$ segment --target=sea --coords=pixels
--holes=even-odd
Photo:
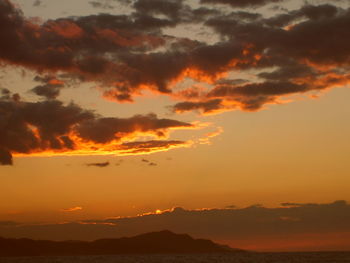
[[[200,254],[184,255],[180,254],[176,255],[133,255],[101,256],[85,256],[45,257],[31,257],[9,258],[0,258],[0,263],[350,263],[350,252],[304,252],[282,253],[252,253],[227,254]]]

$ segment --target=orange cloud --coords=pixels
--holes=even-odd
[[[217,127],[217,129],[215,131],[205,134],[205,136],[199,139],[199,143],[202,144],[209,144],[210,146],[211,142],[211,139],[218,136],[224,132],[224,131],[222,127]]]
[[[79,206],[74,207],[65,209],[61,209],[62,212],[74,212],[83,210],[83,208]]]
[[[78,147],[73,150],[66,149],[58,150],[53,150],[33,151],[29,153],[25,154],[17,153],[13,153],[13,157],[37,157],[60,156],[93,156],[91,155],[100,156],[122,156],[141,155],[150,154],[154,153],[167,151],[178,148],[187,148],[193,145],[193,141],[164,141],[166,140],[138,141],[121,143],[119,142],[112,142],[108,144],[97,144],[90,142],[82,142],[79,138],[78,143],[76,140],[75,143]]]
[[[95,115],[92,111],[87,111],[74,104],[65,105],[61,102],[54,100],[50,100],[42,102],[27,102],[15,100],[9,91],[3,90],[4,97],[0,97],[0,109],[6,116],[3,122],[6,128],[6,132],[1,133],[0,148],[0,164],[12,165],[12,155],[19,156],[81,155],[110,155],[115,154],[124,155],[149,153],[181,147],[188,147],[189,143],[184,141],[166,140],[171,130],[178,129],[192,129],[197,127],[192,124],[170,119],[160,119],[155,114],[141,115],[136,115],[130,118],[119,118],[113,117],[105,118]]]
[[[47,23],[47,25],[46,30],[50,31],[51,30],[61,36],[68,39],[77,39],[82,37],[84,33],[82,29],[76,24],[71,21],[67,20],[63,20],[59,21],[54,21],[56,22],[51,21]]]

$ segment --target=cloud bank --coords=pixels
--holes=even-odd
[[[311,203],[307,204],[284,203],[279,208],[268,208],[261,206],[253,206],[242,208],[186,210],[180,207],[164,211],[158,211],[134,217],[113,218],[102,220],[86,220],[82,222],[45,225],[24,225],[4,223],[0,225],[0,235],[7,237],[24,237],[61,240],[76,239],[82,239],[91,240],[100,238],[130,236],[151,231],[157,231],[166,229],[180,233],[187,233],[194,236],[228,242],[233,246],[245,248],[266,249],[321,249],[325,248],[332,249],[350,249],[350,242],[345,238],[350,236],[350,205],[345,201],[337,201],[332,203],[324,204]],[[280,248],[278,244],[286,245]]]

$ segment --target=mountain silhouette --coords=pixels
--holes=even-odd
[[[244,251],[237,249],[233,249],[227,246],[217,244],[210,240],[202,239],[195,239],[186,234],[176,234],[166,230],[164,231],[148,233],[132,237],[126,237],[115,239],[101,239],[89,242],[87,241],[53,241],[43,240],[21,239],[14,239],[0,238],[0,256],[4,257],[21,256],[55,256],[78,255],[106,255],[129,254],[174,254],[179,253],[183,254],[196,253],[230,253]]]

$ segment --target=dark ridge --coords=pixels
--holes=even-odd
[[[175,254],[179,253],[184,254],[207,253],[222,253],[243,252],[243,250],[233,249],[227,246],[217,244],[210,240],[200,239],[195,239],[185,234],[176,234],[166,230],[165,231],[155,232],[140,235],[132,237],[126,237],[115,239],[102,239],[90,242],[84,241],[53,241],[43,240],[21,239],[14,239],[0,238],[0,257],[25,256],[50,256],[95,255],[141,254]]]

